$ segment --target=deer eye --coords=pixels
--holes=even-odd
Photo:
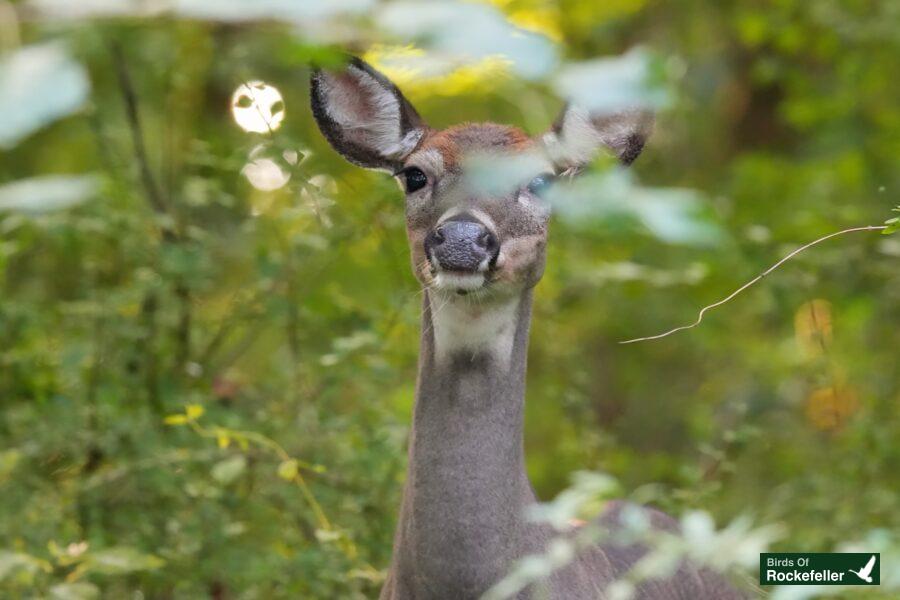
[[[417,167],[410,167],[400,172],[403,180],[406,193],[412,193],[421,189],[428,183],[427,177],[423,171]]]
[[[533,178],[526,188],[533,194],[537,196],[542,197],[551,186],[555,180],[555,175],[551,173],[544,173]]]

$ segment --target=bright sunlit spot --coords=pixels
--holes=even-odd
[[[250,152],[249,159],[246,165],[242,168],[241,172],[253,187],[261,191],[274,191],[286,185],[291,178],[291,174],[278,162],[277,157],[270,158],[265,155],[266,149],[264,145],[259,145]],[[287,164],[294,165],[297,161],[297,153],[290,151],[285,151],[282,156]]]
[[[262,191],[273,191],[282,187],[290,180],[290,174],[280,167],[274,160],[266,158],[260,158],[247,163],[242,170],[243,175],[245,176],[253,187]]]
[[[233,116],[237,124],[246,132],[265,133],[275,131],[280,127],[285,115],[285,106],[281,94],[277,88],[260,81],[252,81],[239,86],[232,95],[231,106]]]

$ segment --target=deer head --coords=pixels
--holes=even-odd
[[[406,195],[406,220],[414,273],[423,286],[452,302],[470,294],[482,302],[510,297],[537,284],[543,273],[550,210],[542,195],[559,175],[576,173],[603,148],[615,154],[624,165],[637,158],[652,127],[652,116],[638,110],[598,115],[568,104],[549,131],[533,139],[515,127],[491,123],[464,124],[437,131],[429,127],[394,84],[366,63],[354,57],[342,70],[315,70],[311,83],[312,110],[319,127],[332,146],[349,161],[366,168],[387,171],[397,179]],[[467,160],[477,156],[529,154],[531,174],[499,194],[479,192],[466,177]]]

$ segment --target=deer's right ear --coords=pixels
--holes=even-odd
[[[552,159],[560,170],[577,169],[588,163],[601,148],[605,148],[617,157],[622,165],[629,166],[641,152],[653,129],[654,115],[647,110],[633,109],[616,112],[594,113],[572,104],[567,104],[549,132],[544,135],[543,142]]]
[[[320,130],[335,150],[352,163],[368,168],[397,171],[405,158],[415,149],[426,130],[426,126],[414,108],[404,97],[398,88],[383,75],[358,58],[352,58],[344,68],[339,70],[314,70],[311,79],[311,99],[312,111]]]

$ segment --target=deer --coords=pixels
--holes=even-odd
[[[558,177],[575,175],[601,151],[611,152],[624,167],[631,164],[641,152],[653,126],[654,116],[643,109],[628,109],[609,114],[594,114],[569,102],[547,133],[532,138],[516,127],[492,123],[466,123],[439,130],[430,128],[393,82],[360,58],[350,57],[342,67],[313,68],[310,83],[311,110],[319,129],[332,148],[355,166],[387,172],[397,179],[405,194],[405,215],[413,272],[423,290],[420,349],[412,426],[408,446],[408,467],[390,565],[380,600],[477,599],[507,574],[518,558],[543,551],[557,533],[549,525],[529,520],[525,511],[538,500],[525,470],[523,423],[526,366],[533,293],[544,272],[550,211],[542,196]],[[583,550],[572,562],[516,596],[569,600],[605,598],[607,585],[623,575],[647,550],[639,546],[602,543]],[[673,578],[640,582],[636,597],[644,599],[726,600],[745,597],[721,575],[684,563]],[[533,177],[503,194],[481,194],[466,184],[466,157],[481,154],[540,156]],[[654,528],[677,532],[677,521],[653,508],[639,507]],[[614,501],[599,519],[610,528],[616,527],[627,503]]]

